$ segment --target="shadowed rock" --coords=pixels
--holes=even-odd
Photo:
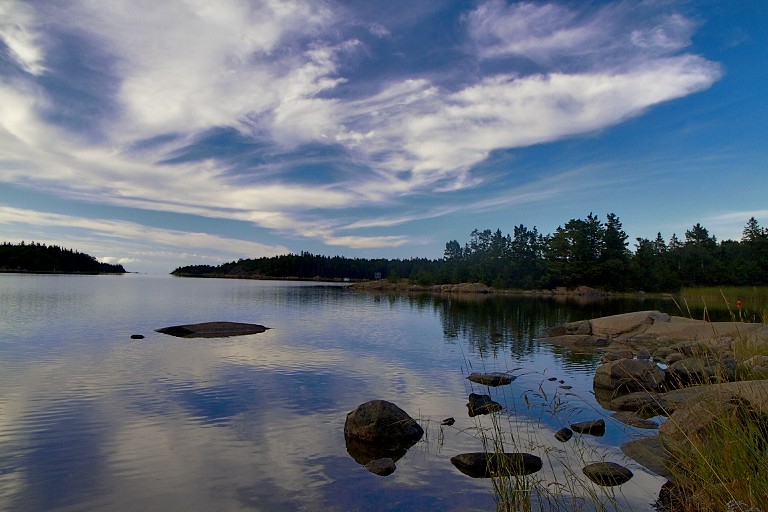
[[[611,486],[620,485],[630,480],[633,475],[630,470],[618,464],[611,462],[596,462],[589,464],[583,468],[583,472],[590,480],[599,485],[604,486]]]
[[[566,442],[571,439],[573,435],[573,431],[567,427],[563,427],[555,433],[554,437],[561,442]]]
[[[644,418],[635,412],[629,411],[619,411],[612,414],[611,417],[626,425],[632,426],[640,429],[653,430],[658,429],[658,424],[650,419]]]
[[[372,473],[376,474],[380,476],[387,476],[391,474],[395,471],[396,467],[395,462],[392,458],[384,457],[386,458],[377,459],[365,464],[365,468]]]
[[[353,411],[347,414],[344,429],[345,436],[362,441],[412,446],[423,436],[423,429],[417,422],[395,404],[382,400],[373,400],[360,405]]]
[[[627,456],[647,469],[662,477],[669,479],[674,478],[669,469],[670,463],[669,453],[663,446],[658,436],[649,436],[623,443],[620,447],[621,451]]]
[[[393,444],[378,442],[363,441],[345,436],[345,446],[348,454],[359,464],[364,466],[373,461],[388,458],[395,462],[401,459],[407,453],[407,449],[411,446],[402,446],[398,444]]]
[[[450,458],[453,465],[463,473],[474,478],[485,478],[504,475],[515,476],[521,476],[534,473],[542,469],[542,460],[537,456],[526,453],[496,453],[474,452],[461,454]]]
[[[492,400],[489,395],[483,395],[472,393],[469,396],[469,402],[467,403],[468,411],[470,417],[487,414],[501,410],[502,406],[498,403]]]
[[[665,372],[655,363],[646,359],[621,359],[603,363],[597,369],[594,376],[594,386],[618,392],[649,391],[658,389],[665,381]]]
[[[583,434],[588,434],[599,437],[605,435],[605,422],[601,419],[596,420],[588,421],[574,423],[570,425],[571,429],[575,432]]]
[[[346,447],[349,454],[356,462],[365,465],[377,460],[387,458],[396,461],[405,455],[406,451],[422,437],[423,429],[417,422],[395,404],[382,400],[373,400],[360,405],[353,411],[347,414],[344,429]],[[375,468],[379,469],[378,463]]]
[[[466,378],[469,380],[480,384],[494,387],[497,386],[510,384],[516,377],[503,373],[472,373]]]
[[[158,329],[155,331],[168,335],[185,338],[214,338],[246,335],[262,333],[269,329],[262,325],[246,323],[230,322],[204,322],[206,323],[190,324],[166,327]]]

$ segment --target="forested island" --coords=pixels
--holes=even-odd
[[[121,274],[126,272],[122,265],[99,262],[95,257],[71,249],[67,249],[54,245],[49,246],[45,244],[32,242],[28,244],[23,241],[17,245],[5,242],[0,246],[0,272],[64,273],[72,273],[93,274],[112,273]]]
[[[349,280],[365,280],[379,278],[394,280],[404,278],[421,285],[479,282],[501,289],[548,289],[583,285],[611,291],[640,291],[655,292],[676,291],[686,286],[768,285],[768,229],[762,228],[754,217],[748,220],[739,241],[728,240],[719,242],[698,222],[680,239],[674,234],[667,242],[659,232],[655,239],[637,238],[631,251],[627,236],[617,215],[608,213],[604,222],[591,213],[585,218],[570,220],[551,234],[541,234],[535,227],[515,226],[511,234],[502,234],[501,230],[474,230],[464,245],[455,240],[446,243],[443,258],[434,260],[423,258],[401,259],[369,259],[314,255],[308,252],[252,259],[242,259],[217,266],[197,265],[177,268],[171,274],[186,277],[205,277]]]

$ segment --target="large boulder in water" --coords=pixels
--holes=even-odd
[[[409,447],[416,443],[423,436],[423,429],[417,422],[395,404],[382,400],[372,400],[361,405],[347,414],[344,429],[345,437],[368,443],[385,444],[390,446]]]

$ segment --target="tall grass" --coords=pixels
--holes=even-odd
[[[746,322],[759,322],[768,323],[768,286],[744,286],[742,287],[693,287],[683,288],[677,297],[681,303],[686,304],[687,316],[694,317],[691,313],[692,310],[698,312],[708,310],[714,313],[727,313],[734,319]],[[739,300],[742,308],[736,307]],[[681,309],[682,314],[686,312]]]
[[[676,510],[687,512],[713,510],[765,511],[768,500],[768,415],[745,399],[734,399],[725,404],[718,398],[703,399],[713,417],[698,431],[686,431],[689,425],[674,425],[683,435],[678,443],[670,445],[672,455],[670,468],[675,486]],[[768,405],[768,393],[763,392],[764,396],[752,397]]]

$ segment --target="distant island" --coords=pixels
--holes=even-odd
[[[28,244],[22,241],[19,245],[5,242],[0,246],[0,272],[58,273],[67,274],[103,274],[107,273],[118,274],[127,273],[122,265],[99,262],[95,257],[74,250],[32,242]]]

